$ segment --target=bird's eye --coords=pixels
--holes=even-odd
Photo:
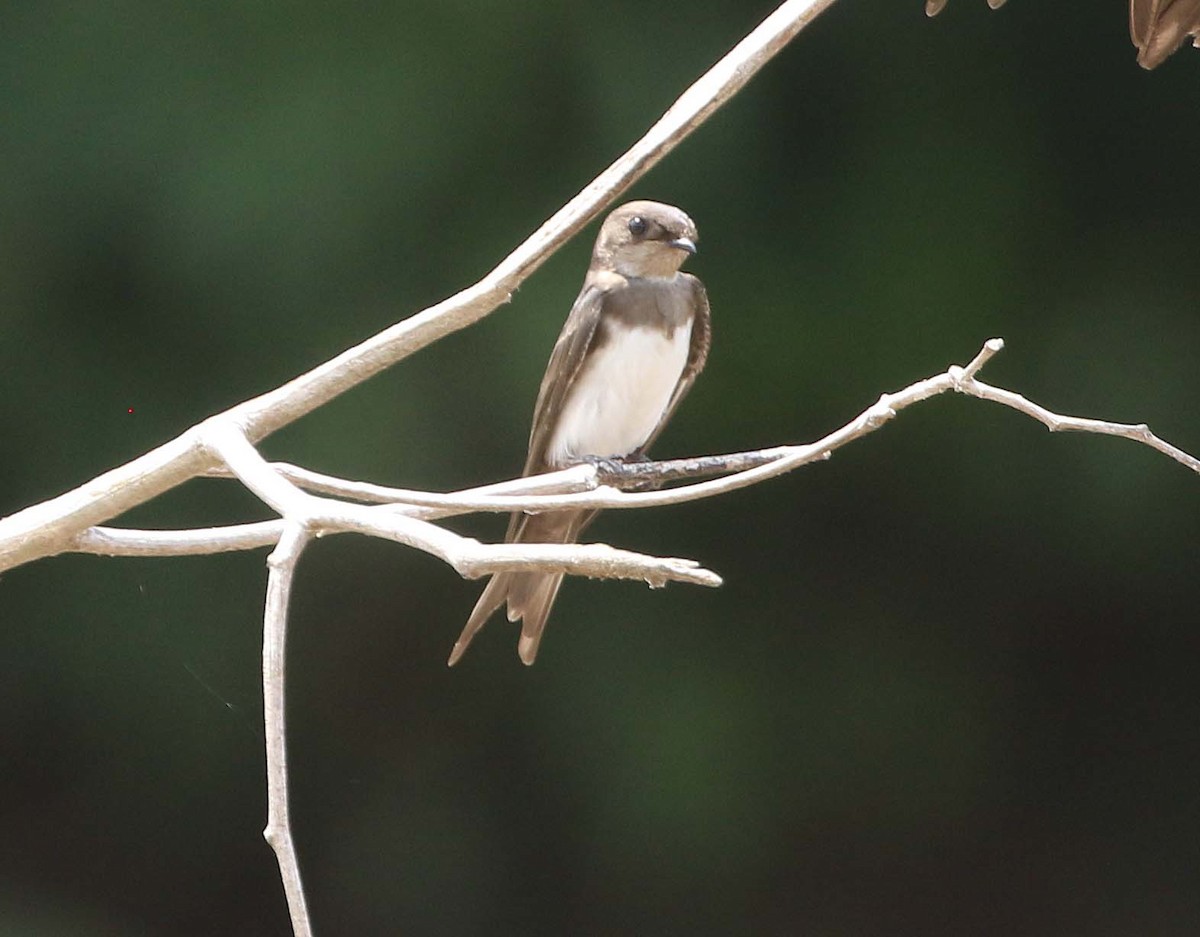
[[[635,216],[628,221],[628,230],[635,236],[640,236],[645,234],[648,226],[646,220],[640,216]]]

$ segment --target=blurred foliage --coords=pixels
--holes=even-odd
[[[1194,934],[1200,926],[1196,555],[1200,485],[1178,464],[1118,439],[1050,435],[1026,418],[974,400],[932,400],[819,467],[707,504],[606,515],[593,530],[604,541],[700,559],[727,578],[718,592],[579,581],[565,587],[536,667],[519,666],[513,628],[496,620],[453,673],[443,663],[478,590],[429,558],[382,543],[332,537],[305,555],[295,602],[290,693],[296,832],[320,934]],[[290,4],[46,3],[0,10],[0,432],[0,514],[72,487],[473,281],[628,145],[690,82],[772,8],[770,2]],[[657,450],[666,456],[810,439],[844,422],[879,395],[969,358],[993,334],[1009,343],[984,376],[1067,413],[1148,422],[1177,445],[1198,452],[1200,72],[1183,52],[1151,74],[1137,68],[1122,15],[1044,3],[958,4],[930,22],[917,4],[844,0],[631,193],[678,203],[697,219],[716,332],[711,364]],[[1,933],[18,935],[285,935],[283,894],[266,844],[257,658],[264,570],[261,554],[168,560],[51,558],[0,578]],[[267,453],[349,476],[444,489],[513,475],[522,462],[529,411],[546,357],[586,265],[590,233],[562,250],[498,315],[434,347],[267,441]],[[197,481],[126,518],[141,525],[199,524],[266,515],[230,482]],[[498,538],[504,521],[485,517],[458,526]]]

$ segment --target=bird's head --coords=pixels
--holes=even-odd
[[[612,271],[626,277],[670,277],[676,273],[689,255],[696,253],[697,229],[691,218],[680,209],[658,202],[641,200],[630,202],[614,210],[605,220],[600,230],[593,253],[592,269]]]

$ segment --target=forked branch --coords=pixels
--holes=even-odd
[[[713,497],[773,478],[810,463],[829,459],[836,450],[890,422],[901,410],[934,396],[954,392],[1004,405],[1033,418],[1054,432],[1073,431],[1115,436],[1142,443],[1200,474],[1200,460],[1158,437],[1144,424],[1126,424],[1058,414],[1016,393],[978,380],[978,372],[1005,344],[995,337],[965,366],[953,365],[943,372],[884,395],[842,427],[811,443],[654,462],[583,464],[555,472],[444,494],[351,481],[265,460],[243,436],[217,423],[207,427],[207,446],[213,458],[230,467],[218,474],[237,477],[286,520],[193,530],[155,531],[95,527],[75,539],[73,550],[110,555],[174,555],[249,549],[276,543],[288,522],[302,523],[312,534],[358,533],[399,542],[439,557],[468,579],[505,570],[559,571],[599,578],[634,578],[658,584],[671,580],[706,585],[719,585],[719,577],[688,560],[651,557],[598,544],[483,544],[440,527],[432,521],[471,513],[581,509],[630,509],[678,504]]]

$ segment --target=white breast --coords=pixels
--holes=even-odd
[[[628,455],[644,443],[658,424],[668,404],[688,359],[691,327],[690,323],[675,329],[670,339],[660,328],[639,328],[623,330],[590,355],[566,400],[547,448],[548,463],[562,465],[584,456],[618,457]]]

